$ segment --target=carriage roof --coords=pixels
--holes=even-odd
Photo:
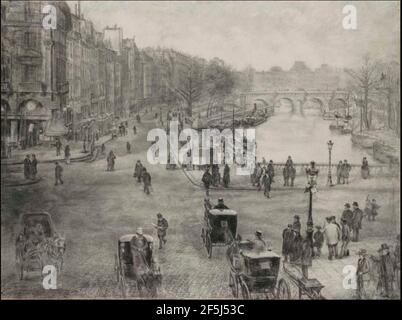
[[[218,216],[237,216],[237,212],[233,210],[229,209],[222,209],[224,210],[216,209],[213,209],[209,210],[209,212],[211,215]]]
[[[136,235],[134,234],[128,234],[124,235],[119,238],[119,242],[130,242],[133,237]],[[153,240],[152,236],[145,234],[143,235],[145,239],[149,242],[153,242]]]
[[[243,256],[248,259],[254,260],[274,258],[275,259],[280,258],[280,256],[274,252],[272,251],[261,251],[263,252],[251,251],[247,250],[241,252],[242,256]]]

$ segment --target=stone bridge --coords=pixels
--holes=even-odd
[[[240,105],[244,108],[252,108],[255,103],[261,103],[263,107],[274,108],[279,108],[281,105],[281,100],[289,101],[293,112],[299,112],[303,114],[305,109],[310,108],[318,108],[323,113],[329,112],[337,110],[341,112],[346,110],[347,106],[349,93],[346,91],[335,90],[330,91],[316,90],[284,90],[280,91],[251,91],[240,94]]]

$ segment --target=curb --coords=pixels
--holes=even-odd
[[[29,180],[23,183],[19,182],[7,183],[6,181],[3,185],[6,187],[13,187],[26,186],[35,184],[41,181],[42,179],[43,178],[38,178],[34,180]]]

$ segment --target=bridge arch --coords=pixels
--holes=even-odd
[[[312,97],[307,97],[307,101],[305,102],[310,102],[317,103],[319,106],[320,112],[323,113],[325,112],[325,105],[324,101],[320,98],[318,97],[314,97],[314,96]],[[306,107],[304,102],[302,109],[303,109],[303,113],[306,109],[315,109],[313,108],[306,108]]]
[[[269,103],[265,100],[261,98],[256,98],[258,99],[254,99],[254,103],[256,102],[260,102],[265,106],[263,107],[268,107],[269,105]]]
[[[341,98],[336,98],[329,104],[328,109],[329,107],[329,111],[341,111],[342,113],[346,113],[346,110],[348,105],[345,99]]]
[[[294,100],[292,98],[284,96],[280,96],[282,97],[277,97],[274,102],[274,107],[276,107],[280,108],[281,102],[281,100],[284,100],[289,102],[291,106],[291,112],[294,113],[296,111],[295,104]]]

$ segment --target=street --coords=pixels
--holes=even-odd
[[[120,236],[134,232],[140,226],[157,241],[156,233],[151,223],[156,223],[156,213],[162,212],[169,222],[167,246],[159,251],[155,243],[155,255],[161,266],[163,278],[158,298],[232,298],[228,282],[229,267],[222,248],[214,248],[212,259],[208,259],[200,235],[203,219],[203,207],[204,191],[191,184],[181,170],[166,170],[164,165],[147,166],[146,151],[149,145],[146,139],[147,128],[153,125],[152,120],[138,126],[139,134],[134,137],[132,133],[107,144],[106,152],[112,149],[117,155],[115,172],[106,172],[106,161],[101,159],[91,163],[74,163],[68,166],[64,164],[64,185],[54,186],[54,164],[40,164],[38,169],[42,179],[40,183],[27,187],[10,188],[2,191],[1,251],[2,297],[9,298],[121,298],[114,270],[114,255],[117,249],[117,241]],[[375,250],[384,239],[392,241],[398,231],[399,216],[396,212],[399,205],[399,180],[378,177],[365,181],[354,181],[350,185],[322,188],[315,197],[313,207],[314,222],[322,225],[325,217],[329,215],[340,215],[345,201],[357,201],[363,205],[366,195],[375,192],[377,199],[381,199],[381,210],[377,221],[370,224],[365,220],[360,243],[350,245],[351,255],[347,260],[355,266],[357,259],[356,252],[362,246]],[[238,212],[238,231],[243,237],[252,239],[254,231],[258,228],[263,231],[265,239],[272,243],[273,251],[280,253],[282,240],[281,235],[283,228],[291,221],[294,214],[299,213],[304,224],[307,208],[307,197],[301,188],[281,189],[281,179],[273,185],[272,199],[267,199],[258,191],[211,190],[211,200],[216,203],[218,197],[223,197],[227,205]],[[23,212],[44,210],[50,213],[59,232],[66,237],[65,267],[60,277],[57,290],[44,290],[38,273],[34,272],[23,281],[19,281],[15,272],[14,245],[18,229],[18,216]],[[336,260],[332,267],[334,277],[330,277],[314,266],[327,265],[325,248],[318,264],[313,260],[313,273],[322,283],[331,283],[322,293],[339,298],[350,298],[353,293],[342,290],[342,270],[345,260],[340,264]],[[152,177],[153,192],[148,197],[143,191],[143,186],[133,178],[134,163],[139,159],[146,166]],[[134,152],[127,154],[125,149],[126,141],[132,141]],[[245,177],[234,177],[235,181],[244,181]],[[192,175],[200,178],[201,173],[194,171]],[[337,213],[328,208],[339,208]]]

